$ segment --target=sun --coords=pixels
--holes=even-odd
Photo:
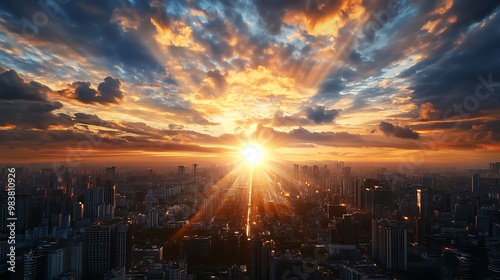
[[[264,151],[259,145],[255,144],[249,144],[243,148],[242,153],[243,158],[249,163],[249,164],[254,165],[261,163],[264,158]]]

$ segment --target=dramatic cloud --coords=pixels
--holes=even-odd
[[[94,103],[98,103],[106,105],[111,103],[116,104],[120,103],[124,98],[120,80],[110,77],[106,77],[103,82],[99,84],[97,90],[93,88],[90,82],[82,82],[80,81],[72,83],[72,88],[60,91],[59,93],[68,97],[73,98],[83,103],[91,104]]]
[[[47,99],[47,94],[52,91],[46,86],[34,81],[25,81],[14,69],[0,74],[0,110],[2,113],[0,120],[0,126],[13,126],[27,128],[46,129],[52,126],[61,126],[65,127],[73,125],[73,120],[69,115],[62,113],[53,113],[53,111],[63,108],[63,105],[59,102],[52,102]]]
[[[325,124],[332,123],[339,114],[341,110],[333,109],[327,109],[323,106],[317,106],[315,107],[306,107],[300,112],[290,115],[286,115],[283,111],[279,110],[275,113],[273,117],[269,119],[265,119],[260,122],[262,124],[270,124],[274,126],[293,126],[316,125],[320,125]]]
[[[55,3],[47,22],[34,24],[41,13],[48,13],[37,1],[20,4],[14,1],[0,1],[0,111],[0,131],[6,139],[15,139],[21,147],[36,147],[43,140],[53,153],[55,143],[76,141],[88,133],[102,140],[102,149],[131,152],[135,150],[171,152],[224,152],[254,137],[276,148],[277,153],[292,154],[291,150],[328,159],[326,155],[337,155],[344,160],[369,158],[383,149],[388,161],[397,161],[403,155],[427,145],[434,151],[459,150],[455,157],[467,158],[479,166],[496,155],[500,145],[500,99],[497,94],[500,88],[500,2],[492,1],[479,4],[473,0],[405,1],[382,0],[315,1],[283,0],[117,1],[73,0],[66,3]]]
[[[331,123],[339,113],[339,111],[334,109],[328,110],[326,110],[324,106],[318,106],[314,108],[308,106],[305,110],[308,119],[312,120],[313,122],[317,124],[324,123]]]
[[[407,127],[402,127],[386,122],[381,122],[379,125],[379,129],[384,133],[389,136],[392,136],[404,139],[419,139],[419,134]]]
[[[18,73],[14,70],[10,70],[0,74],[0,100],[17,100],[40,101],[45,102],[46,100],[47,93],[51,91],[48,87],[36,82],[32,81],[26,81],[20,77]]]

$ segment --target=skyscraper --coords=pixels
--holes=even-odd
[[[394,271],[407,271],[407,259],[408,249],[407,230],[395,221],[373,219],[372,222],[372,257],[386,269]]]
[[[178,166],[178,176],[179,180],[184,180],[185,178],[185,166]]]
[[[472,189],[471,191],[475,194],[479,194],[480,190],[479,189],[479,180],[480,182],[479,174],[472,174]]]
[[[420,188],[416,190],[416,195],[417,205],[419,210],[419,214],[420,218],[427,219],[431,218],[432,213],[431,204],[431,194],[429,189],[425,188]]]
[[[42,279],[46,278],[45,268],[46,270],[45,261],[45,255],[37,251],[31,250],[24,254],[23,259],[23,279]]]
[[[197,164],[193,164],[193,178],[194,182],[197,182]]]
[[[129,225],[125,223],[121,223],[114,226],[112,233],[112,267],[115,268],[120,269],[124,271],[131,260],[131,246]]]
[[[269,279],[269,273],[270,259],[271,255],[270,248],[264,244],[260,236],[256,235],[250,242],[250,279],[257,280],[265,280]]]
[[[111,269],[111,227],[107,225],[98,225],[94,226],[86,227],[84,237],[85,241],[84,246],[84,270],[86,274],[85,278],[88,279],[102,277],[102,275]]]
[[[497,162],[493,163],[489,163],[490,171],[494,173],[500,173],[500,162]]]
[[[149,207],[148,209],[147,216],[147,228],[149,229],[158,227],[159,221],[159,212],[157,208],[153,207]]]

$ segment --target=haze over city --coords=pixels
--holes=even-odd
[[[498,279],[500,271],[500,2],[464,0],[213,0],[55,0],[21,1],[0,1],[0,257],[0,279],[230,280],[475,279]]]

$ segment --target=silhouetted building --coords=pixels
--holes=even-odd
[[[30,250],[24,254],[23,259],[23,264],[22,269],[23,279],[46,279],[46,257],[43,253],[34,250]]]
[[[290,279],[302,279],[303,269],[303,262],[300,255],[291,254],[288,250],[283,254],[272,254],[270,258],[270,266],[269,279],[273,280]]]
[[[345,214],[347,213],[347,209],[346,205],[342,204],[328,204],[327,207],[327,216],[330,221],[336,217],[342,217],[344,213]]]
[[[250,279],[259,280],[268,280],[270,276],[270,259],[271,255],[270,248],[264,244],[260,236],[256,235],[250,242]]]
[[[479,193],[480,191],[479,187],[480,175],[478,174],[473,174],[472,177],[472,192],[475,193]]]
[[[406,271],[408,263],[407,259],[408,249],[407,230],[395,221],[383,220],[377,220],[375,218],[372,222],[372,257],[386,269],[394,271]]]
[[[197,164],[193,164],[193,179],[196,183],[198,181],[197,168]]]
[[[420,188],[416,190],[416,197],[419,214],[420,218],[426,219],[430,219],[432,215],[431,202],[431,195],[432,197],[431,191],[427,188]]]
[[[340,243],[344,245],[357,245],[359,240],[359,235],[358,222],[354,220],[354,219],[352,215],[344,214],[342,219],[338,222],[340,222]]]
[[[185,166],[178,166],[178,176],[179,180],[184,180],[185,178]]]
[[[182,245],[181,250],[181,254],[188,264],[193,263],[197,264],[201,263],[205,263],[209,257],[211,253],[211,241],[210,237],[194,236],[185,236]]]
[[[373,214],[377,217],[382,217],[383,211],[384,210],[389,213],[393,211],[395,207],[393,194],[391,190],[378,187],[371,189],[370,188],[366,189],[366,202],[365,211]]]
[[[124,223],[119,223],[121,224],[117,224],[113,227],[112,236],[112,268],[117,269],[122,269],[124,272],[131,260],[131,234],[130,229],[128,224]]]
[[[95,225],[97,226],[86,227],[84,236],[85,240],[84,247],[84,265],[85,279],[95,278],[100,280],[104,274],[111,269],[111,227],[107,225]]]
[[[496,162],[494,163],[489,163],[490,171],[494,172],[495,173],[500,173],[500,162]]]

